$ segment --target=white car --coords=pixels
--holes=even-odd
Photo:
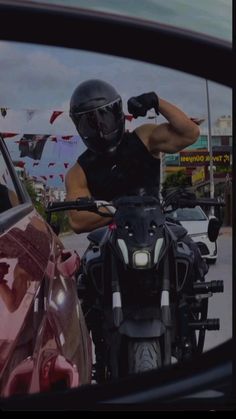
[[[211,242],[208,237],[207,231],[208,231],[209,218],[205,213],[200,206],[197,206],[193,208],[179,208],[167,215],[176,221],[179,221],[188,232],[193,241],[197,243],[201,252],[202,257],[206,259],[206,261],[211,263],[215,263],[217,259],[217,242]]]

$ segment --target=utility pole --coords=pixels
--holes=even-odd
[[[208,81],[206,78],[206,88],[207,102],[208,122],[208,148],[210,159],[210,163],[209,167],[210,171],[210,198],[214,198],[214,184],[213,165],[213,161],[212,144],[211,125],[211,120],[210,107],[209,96]],[[214,207],[211,207],[211,215],[214,215]]]

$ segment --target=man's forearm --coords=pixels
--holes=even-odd
[[[82,233],[89,232],[95,229],[106,225],[110,223],[112,219],[112,217],[103,217],[98,214],[93,213],[88,211],[84,211],[78,212],[74,211],[70,211],[69,214],[69,219],[70,225],[74,232],[77,233]],[[100,211],[104,212],[108,211],[104,208],[100,208]]]

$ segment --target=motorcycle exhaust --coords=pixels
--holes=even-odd
[[[190,322],[188,324],[189,327],[195,330],[219,330],[220,328],[220,320],[217,318],[213,319],[208,319],[204,321],[200,321]]]
[[[212,293],[223,292],[224,290],[224,284],[222,280],[216,280],[214,281],[206,282],[194,283],[193,286],[193,290],[196,294],[207,293],[211,292]]]

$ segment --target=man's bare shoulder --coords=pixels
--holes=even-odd
[[[153,151],[150,146],[150,139],[154,130],[156,130],[157,126],[156,124],[144,124],[138,127],[134,130],[136,134],[143,143],[145,145],[152,156],[159,159],[160,157],[160,153],[158,152],[153,153]]]
[[[86,177],[84,172],[82,168],[78,162],[77,162],[67,171],[66,176],[66,185],[73,183],[78,183],[82,184],[86,183]]]

